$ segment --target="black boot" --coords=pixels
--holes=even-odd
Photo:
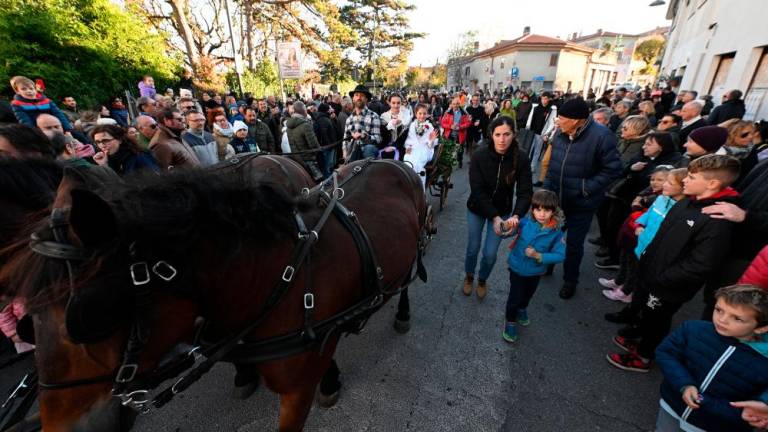
[[[560,298],[565,299],[569,299],[573,297],[575,293],[576,289],[576,285],[574,284],[564,284],[562,288],[559,293]]]

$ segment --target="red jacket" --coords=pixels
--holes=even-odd
[[[748,284],[757,286],[768,290],[768,246],[765,246],[758,254],[747,269],[738,282],[740,284]]]
[[[463,114],[460,119],[458,135],[459,143],[463,145],[466,139],[467,133],[467,129],[471,126],[472,122],[471,116],[462,110]],[[450,138],[451,128],[453,124],[454,116],[453,111],[448,110],[443,116],[440,122],[442,128],[444,129],[443,134],[444,138]]]

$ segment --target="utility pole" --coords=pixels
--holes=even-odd
[[[244,89],[242,81],[242,65],[239,57],[233,32],[229,8],[229,0],[224,0],[224,5],[230,37],[233,55],[235,66],[235,70],[237,75],[238,85],[241,98],[244,94]]]

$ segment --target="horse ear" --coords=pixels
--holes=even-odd
[[[116,237],[118,232],[117,225],[117,220],[112,210],[107,202],[93,192],[81,189],[73,189],[71,193],[72,202],[70,214],[70,225],[72,229],[84,246],[91,247],[98,247],[111,241]]]

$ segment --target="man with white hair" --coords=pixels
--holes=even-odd
[[[613,110],[607,107],[603,107],[596,110],[592,112],[592,117],[595,122],[605,127],[609,127],[609,123],[610,119],[613,114]]]
[[[320,146],[312,125],[308,119],[306,105],[300,101],[293,102],[293,113],[290,118],[286,120],[286,133],[292,152],[303,152],[318,149]],[[299,156],[307,167],[310,174],[316,180],[322,179],[323,177],[316,160],[316,153],[304,153]]]
[[[680,116],[682,119],[681,129],[679,135],[680,141],[680,145],[686,144],[688,135],[694,130],[708,125],[707,121],[701,117],[701,113],[703,106],[701,102],[694,100],[684,104],[680,111]]]
[[[139,133],[136,140],[141,148],[148,151],[150,142],[157,132],[157,124],[154,118],[146,115],[139,115],[136,120],[136,127]]]

